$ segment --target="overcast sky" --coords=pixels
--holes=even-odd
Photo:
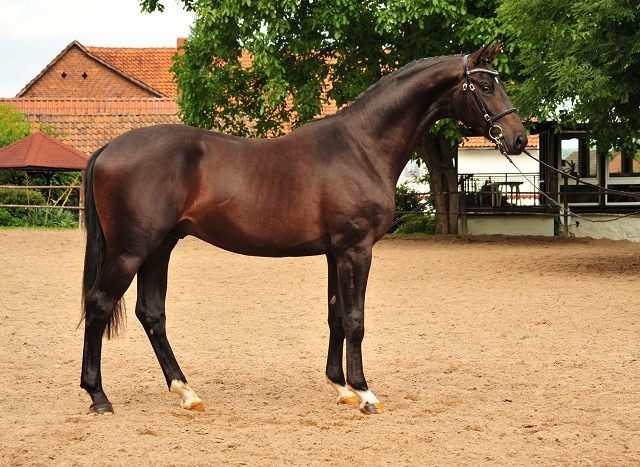
[[[115,47],[175,47],[177,37],[188,37],[194,14],[184,12],[175,0],[164,0],[165,11],[151,14],[141,13],[138,0],[0,0],[0,97],[13,97],[34,78],[74,39],[86,46]]]

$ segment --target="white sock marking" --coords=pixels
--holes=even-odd
[[[355,394],[349,390],[346,386],[343,386],[333,382],[328,378],[327,379],[327,383],[332,386],[337,393],[338,395],[337,402],[339,402],[344,399],[355,396]]]
[[[355,394],[358,399],[361,408],[368,404],[372,404],[379,403],[379,401],[370,390],[362,391],[356,390],[348,386],[348,389]]]
[[[191,389],[189,385],[183,382],[177,380],[173,380],[170,387],[170,391],[179,395],[182,399],[181,406],[183,408],[192,406],[195,403],[202,403],[201,399],[197,396],[195,392]]]

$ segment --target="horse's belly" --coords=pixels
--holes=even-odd
[[[291,256],[306,256],[324,254],[328,253],[330,248],[330,237],[311,216],[272,216],[261,214],[250,216],[245,215],[229,216],[218,214],[202,218],[186,232],[207,242],[226,250],[246,255],[278,257]]]
[[[222,235],[195,235],[199,238],[225,250],[245,255],[255,256],[276,257],[299,256],[310,256],[324,254],[329,252],[328,242],[321,238],[313,239],[292,239],[289,241],[283,241],[282,239],[274,240],[268,238],[244,237],[230,237]]]

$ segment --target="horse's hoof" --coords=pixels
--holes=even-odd
[[[380,403],[369,403],[360,408],[361,412],[368,415],[371,414],[380,414],[384,413],[384,411]]]
[[[357,397],[354,395],[350,395],[352,396],[340,397],[338,398],[337,403],[340,404],[354,405],[359,404]]]
[[[103,403],[99,404],[93,404],[91,405],[89,410],[94,413],[101,414],[110,413],[114,413],[114,411],[111,403]]]
[[[202,402],[200,401],[192,401],[192,402],[186,405],[184,405],[181,407],[187,410],[188,410],[204,412],[205,410]]]

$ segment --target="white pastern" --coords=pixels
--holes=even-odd
[[[353,399],[358,397],[345,386],[333,382],[327,378],[327,383],[332,386],[338,395],[337,399],[337,403],[344,403],[349,404]]]
[[[181,407],[187,409],[203,410],[202,401],[190,387],[189,385],[183,382],[177,380],[173,380],[170,387],[170,391],[180,396],[182,400]]]
[[[348,389],[355,394],[357,398],[360,403],[361,410],[365,405],[370,404],[379,404],[379,401],[370,390],[362,391],[356,390],[348,386]]]

